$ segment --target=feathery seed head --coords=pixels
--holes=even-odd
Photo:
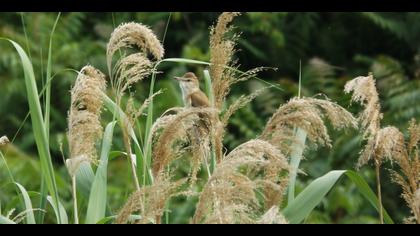
[[[265,213],[257,223],[262,224],[288,224],[288,222],[284,216],[282,215],[278,206],[273,206]]]
[[[380,105],[378,92],[377,92],[375,80],[373,78],[373,74],[365,77],[363,76],[358,77],[346,83],[344,91],[347,93],[353,92],[352,97],[352,101],[357,102],[364,106],[365,108],[361,113],[358,119],[360,120],[362,127],[361,127],[364,131],[364,137],[366,138],[373,135],[373,136],[379,131],[380,127],[380,122],[383,116],[379,109],[381,109]]]
[[[175,146],[177,140],[181,140],[186,138],[190,139],[192,144],[200,145],[192,148],[199,148],[192,153],[199,154],[197,150],[201,150],[205,147],[200,144],[207,143],[205,139],[208,138],[209,127],[214,123],[217,112],[214,108],[193,108],[186,108],[182,109],[175,115],[164,116],[155,123],[152,128],[153,133],[152,133],[151,137],[156,137],[156,133],[159,129],[163,129],[154,145],[153,154],[153,170],[155,174],[159,174],[171,161],[177,158],[177,151],[174,151]],[[193,155],[194,160],[196,158],[201,161],[202,155]],[[197,171],[193,169],[193,173]]]
[[[235,81],[235,76],[234,71],[225,67],[236,67],[236,63],[232,60],[235,50],[237,35],[236,35],[229,39],[225,36],[234,28],[228,26],[233,19],[235,17],[239,15],[239,13],[229,12],[224,12],[219,17],[216,26],[212,27],[210,33],[210,52],[211,56],[210,63],[211,61],[210,72],[215,100],[215,107],[221,109],[224,100],[230,89],[230,85]]]
[[[124,23],[117,27],[111,35],[109,42],[107,46],[107,59],[108,69],[111,69],[112,58],[116,51],[124,47],[137,46],[138,49],[145,53],[151,53],[156,60],[162,60],[164,53],[164,49],[161,43],[153,32],[150,28],[144,25],[137,23],[132,22],[130,23]]]
[[[279,108],[266,124],[266,126],[261,135],[261,139],[268,140],[281,148],[285,147],[285,144],[289,144],[294,142],[293,138],[294,128],[298,127],[306,131],[308,138],[315,146],[319,145],[324,146],[330,146],[331,141],[324,123],[323,118],[328,118],[334,128],[339,130],[345,128],[356,127],[356,121],[352,115],[345,109],[332,101],[313,98],[293,98],[287,103],[279,107]]]
[[[204,187],[200,195],[199,201],[196,212],[193,219],[193,223],[255,223],[258,217],[254,214],[264,207],[268,209],[280,203],[286,186],[289,166],[287,161],[279,150],[266,141],[260,140],[250,140],[236,148],[225,157],[217,166],[211,177]],[[264,203],[260,203],[256,196],[258,189],[264,194]],[[279,190],[274,194],[265,194],[271,192],[267,190]],[[283,170],[287,172],[282,174]]]
[[[154,223],[160,223],[161,218],[163,215],[165,208],[166,202],[173,196],[186,194],[183,192],[178,192],[179,188],[187,181],[183,179],[176,181],[171,181],[170,176],[163,174],[161,174],[155,178],[153,185],[143,187],[131,195],[124,206],[120,211],[115,222],[119,224],[127,223],[131,214],[134,212],[138,212],[142,219],[136,221],[135,223],[141,224]]]
[[[9,143],[10,142],[8,138],[6,137],[8,136],[2,136],[0,139],[0,146],[3,146]]]
[[[71,105],[68,117],[68,135],[70,154],[70,158],[75,160],[75,158],[82,159],[86,159],[90,161],[95,161],[97,157],[95,143],[102,136],[102,127],[100,121],[100,117],[103,101],[103,93],[106,87],[106,82],[103,74],[98,70],[91,66],[85,66],[81,70],[71,91]],[[79,166],[75,164],[68,164],[72,166]]]

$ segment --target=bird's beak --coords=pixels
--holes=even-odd
[[[183,77],[174,77],[175,80],[182,81],[184,80]]]

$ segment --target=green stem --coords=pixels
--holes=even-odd
[[[380,165],[377,163],[375,163],[376,176],[377,186],[378,203],[379,213],[380,223],[383,224],[384,224],[383,213],[382,196],[381,191],[380,174]]]
[[[72,187],[73,199],[74,215],[74,222],[75,224],[79,224],[78,213],[77,200],[76,183],[76,175],[72,176]]]

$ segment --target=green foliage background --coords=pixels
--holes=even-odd
[[[350,106],[349,99],[343,92],[345,82],[357,76],[372,72],[377,80],[384,114],[384,125],[394,125],[404,130],[409,119],[420,115],[420,83],[420,13],[320,13],[316,12],[288,13],[262,13],[255,12],[243,14],[235,20],[236,31],[242,32],[237,54],[242,70],[263,66],[279,68],[261,73],[260,78],[278,85],[282,90],[272,88],[235,114],[230,123],[225,145],[230,150],[244,141],[255,137],[278,106],[297,94],[298,89],[299,63],[302,62],[302,96],[314,96],[321,93],[355,113],[359,111],[357,106]],[[62,13],[55,32],[53,44],[53,74],[57,74],[52,84],[51,145],[54,163],[59,177],[58,184],[63,198],[68,200],[64,206],[71,208],[70,186],[60,150],[60,142],[66,143],[67,112],[70,101],[69,91],[76,77],[69,69],[78,70],[86,64],[91,64],[103,71],[107,71],[105,58],[106,44],[113,29],[121,23],[133,21],[149,25],[162,41],[169,16],[170,20],[164,42],[167,57],[178,57],[208,61],[210,56],[208,45],[209,28],[215,21],[220,13],[79,13]],[[17,180],[29,190],[39,190],[39,166],[35,157],[37,152],[30,122],[23,122],[28,110],[20,62],[13,48],[0,44],[0,136],[4,134],[11,138],[17,134],[13,143],[6,152],[6,158]],[[38,79],[39,87],[43,86],[50,33],[57,13],[0,13],[0,37],[11,38],[23,46],[29,53]],[[365,202],[352,184],[344,179],[305,222],[310,223],[377,223],[377,213]],[[345,133],[333,133],[333,148],[305,152],[306,158],[301,166],[306,175],[299,175],[298,187],[332,169],[353,169],[362,143],[356,131],[349,130]],[[181,105],[180,92],[176,83],[170,77],[194,70],[201,78],[204,67],[178,64],[166,64],[159,69],[164,73],[158,76],[157,88],[165,88],[164,94],[157,97],[154,108],[157,115],[169,107]],[[127,162],[123,160],[113,160],[109,174],[109,200],[112,209],[118,210],[132,190]],[[383,185],[384,205],[395,221],[400,222],[409,212],[399,197],[400,191],[390,180],[388,173],[384,171]],[[6,183],[7,175],[4,166],[0,161],[0,212],[17,201],[11,184]],[[188,223],[186,216],[192,211],[192,204],[179,200],[172,204],[180,204],[171,215],[171,223]],[[244,93],[249,93],[266,85],[257,80],[252,80],[234,87],[228,103]],[[149,81],[142,81],[131,92],[142,102],[148,95]],[[374,187],[374,174],[367,166],[360,171],[370,184]],[[115,138],[116,146],[121,145],[121,139]]]

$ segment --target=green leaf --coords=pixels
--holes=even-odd
[[[2,215],[0,215],[0,224],[16,224],[15,222],[9,219]]]
[[[48,55],[47,63],[46,80],[47,81],[45,87],[46,88],[45,95],[45,110],[44,121],[46,130],[47,140],[48,142],[50,133],[49,129],[50,125],[50,117],[51,85],[50,81],[52,80],[52,47],[53,37],[55,30],[57,24],[61,13],[58,13],[57,17],[51,32],[50,37]],[[46,205],[46,197],[48,193],[46,186],[45,179],[46,178],[42,177],[41,190],[41,194],[39,206],[40,209],[45,209]],[[44,217],[44,211],[39,211],[36,215],[37,222],[43,223]]]
[[[295,194],[295,186],[297,173],[300,162],[302,158],[302,156],[305,146],[306,138],[307,134],[306,133],[303,129],[297,128],[295,134],[296,139],[296,143],[293,145],[290,160],[291,171],[290,171],[288,195],[288,202],[292,202],[294,200]]]
[[[160,62],[160,63],[165,62],[171,62],[184,63],[195,64],[206,65],[210,65],[210,63],[208,62],[196,60],[181,58],[168,58],[166,59],[165,59],[161,61]]]
[[[61,219],[61,224],[68,224],[68,217],[65,209],[63,205],[59,202],[58,203],[58,207],[56,207],[56,205],[51,196],[47,196],[47,201],[49,202],[53,209],[57,219]]]
[[[107,202],[107,169],[109,153],[111,149],[113,132],[116,122],[114,121],[107,125],[104,135],[103,139],[102,144],[101,156],[99,166],[96,172],[94,181],[93,182],[89,200],[87,212],[86,219],[85,223],[90,224],[94,224],[105,216]]]
[[[16,184],[22,194],[23,197],[26,210],[26,220],[27,224],[36,224],[33,209],[32,204],[27,191],[26,190],[23,186],[16,182],[15,181],[15,186]]]
[[[374,193],[363,178],[355,172],[350,170],[334,170],[316,179],[303,190],[296,198],[296,199],[289,203],[287,207],[283,210],[283,214],[290,223],[295,224],[302,222],[322,200],[335,184],[342,175],[346,175],[357,187],[360,192],[372,205],[378,211],[378,200]],[[384,208],[383,210],[385,223],[392,224],[394,223]]]
[[[205,70],[203,71],[205,83],[205,90],[211,104],[213,107],[214,101],[214,95],[213,91],[211,78],[210,74],[208,70]]]
[[[82,195],[85,199],[89,199],[91,189],[92,185],[95,175],[91,166],[90,163],[84,162],[82,163],[81,163],[77,171],[76,172],[76,176],[77,188],[78,190]]]
[[[39,99],[38,100],[39,96],[36,84],[34,72],[31,62],[26,54],[19,44],[13,41],[8,39],[0,38],[1,39],[9,41],[15,48],[18,53],[21,60],[24,72],[25,82],[27,93],[27,98],[29,105],[32,123],[33,132],[34,134],[39,156],[40,158],[42,174],[45,176],[45,180],[49,191],[52,197],[54,204],[58,207],[59,200],[56,182],[51,159],[49,148],[49,144],[47,136]],[[61,223],[61,219],[59,215],[58,219],[58,223]]]

